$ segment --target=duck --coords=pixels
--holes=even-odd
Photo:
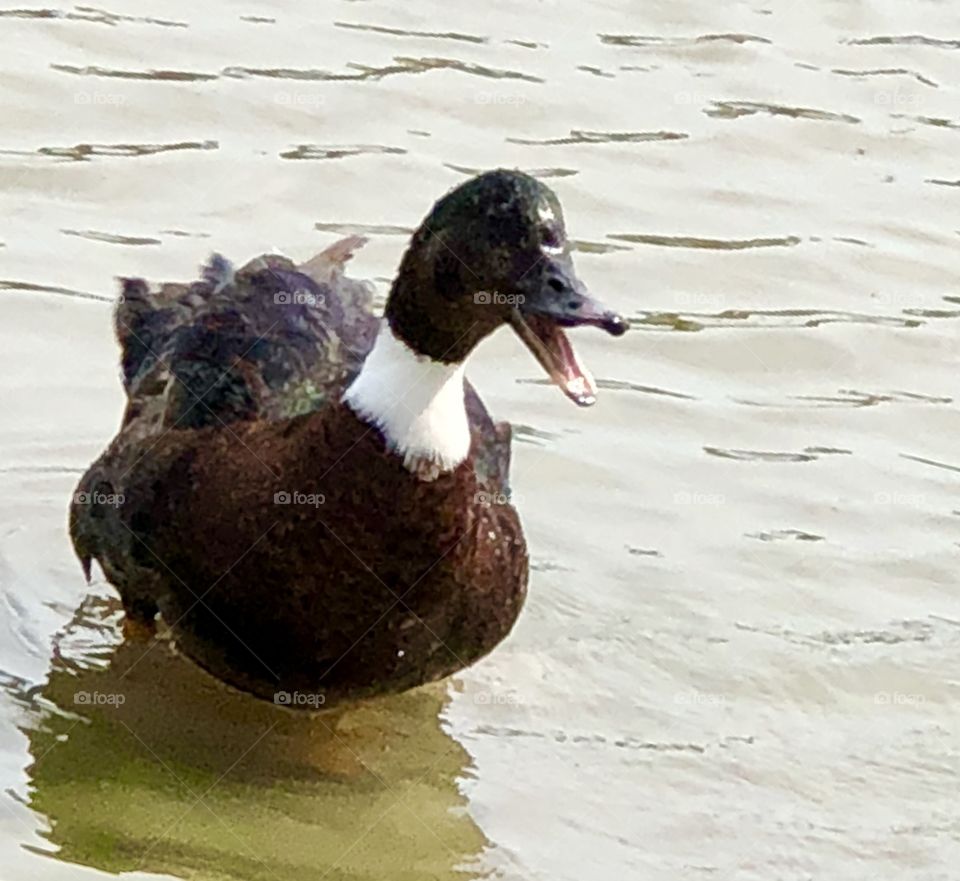
[[[70,505],[69,532],[88,583],[93,560],[121,596],[127,633],[154,634],[160,620],[178,652],[229,686],[274,703],[315,711],[413,688],[458,672],[486,655],[508,635],[519,616],[528,589],[528,552],[518,513],[509,499],[511,425],[493,419],[464,371],[478,343],[505,325],[511,327],[555,385],[579,407],[595,403],[597,384],[574,351],[566,330],[588,325],[620,337],[628,322],[593,298],[575,271],[560,201],[541,180],[518,170],[498,169],[479,174],[440,197],[411,237],[379,318],[373,310],[373,285],[348,277],[345,266],[365,240],[351,235],[302,264],[271,252],[238,267],[214,254],[194,282],[150,285],[142,278],[123,278],[114,317],[126,403],[117,436],[81,478]]]

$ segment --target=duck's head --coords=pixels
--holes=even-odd
[[[558,386],[576,403],[585,406],[594,403],[597,387],[577,357],[563,329],[590,324],[619,337],[627,328],[627,322],[591,297],[575,273],[558,197],[539,180],[518,171],[496,170],[475,177],[441,198],[412,238],[384,312],[394,334],[417,353],[439,363],[460,364],[479,341],[503,324],[511,326]]]

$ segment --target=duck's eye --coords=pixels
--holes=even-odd
[[[555,229],[549,226],[541,226],[540,233],[541,243],[543,247],[550,249],[560,249],[560,238]]]

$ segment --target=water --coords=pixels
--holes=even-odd
[[[551,879],[954,879],[959,856],[960,662],[958,413],[960,16],[950,2],[589,3],[479,4],[258,2],[173,3],[1,10],[3,131],[0,141],[0,384],[3,396],[0,477],[0,876],[1,880],[168,876],[193,879]],[[575,341],[605,388],[593,411],[579,412],[543,382],[529,354],[506,332],[485,344],[469,371],[493,412],[518,424],[513,477],[534,560],[530,601],[514,633],[490,658],[447,683],[328,718],[303,719],[225,692],[159,647],[147,654],[119,645],[117,601],[108,585],[85,586],[64,534],[66,501],[78,476],[116,429],[122,402],[108,312],[116,275],[187,279],[213,246],[239,260],[275,246],[300,258],[356,228],[372,235],[352,271],[386,289],[408,235],[436,197],[477,169],[500,165],[536,170],[561,194],[584,280],[635,324],[621,341],[584,330]],[[75,704],[76,693],[124,696],[124,704]]]

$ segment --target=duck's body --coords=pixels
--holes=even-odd
[[[219,257],[210,262],[201,281],[150,293],[142,281],[126,281],[116,320],[129,402],[118,437],[82,479],[71,512],[71,536],[87,572],[93,557],[120,591],[128,617],[150,624],[159,610],[184,653],[221,679],[261,697],[297,704],[294,692],[307,695],[309,707],[409,688],[460,669],[488,652],[508,633],[520,612],[527,585],[527,553],[517,513],[506,500],[510,427],[495,423],[463,377],[462,361],[477,340],[506,319],[483,311],[459,326],[448,317],[461,305],[434,266],[406,258],[382,322],[371,313],[369,288],[344,277],[341,267],[361,241],[349,238],[299,268],[283,258],[260,257],[236,273]],[[423,298],[427,278],[452,311],[417,328],[410,304]]]
[[[127,500],[117,511],[131,532],[129,550],[141,567],[154,570],[154,578],[129,584],[128,597],[137,597],[148,614],[150,601],[175,628],[181,649],[223,680],[270,699],[276,692],[324,693],[326,703],[414,686],[462,668],[490,650],[506,635],[518,615],[526,588],[527,555],[517,514],[509,504],[484,507],[476,473],[470,460],[431,481],[413,480],[398,458],[385,450],[383,438],[341,403],[330,409],[285,421],[238,424],[230,431],[209,428],[162,437],[121,485]]]

